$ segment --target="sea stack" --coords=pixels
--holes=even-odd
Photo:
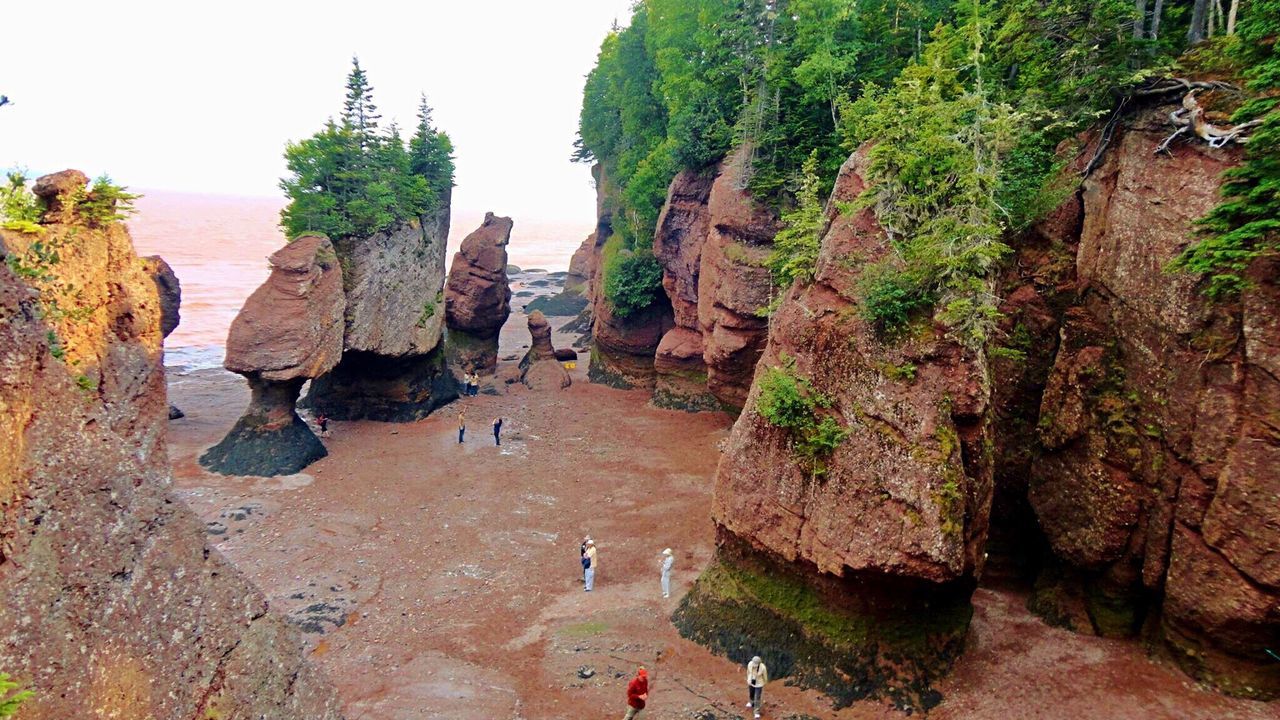
[[[479,227],[464,238],[452,262],[445,290],[446,354],[450,370],[456,375],[477,372],[483,375],[493,375],[497,360],[499,333],[509,316],[511,293],[507,271],[507,248],[513,226],[512,218],[496,216],[489,211]]]
[[[304,404],[319,414],[342,420],[367,419],[396,422],[417,420],[457,397],[457,388],[446,372],[442,343],[444,322],[445,247],[449,226],[449,195],[446,191],[438,208],[423,218],[409,220],[366,237],[344,237],[333,242],[342,271],[346,298],[344,352],[338,365],[312,382]]]
[[[571,379],[567,371],[558,359],[551,339],[552,331],[549,323],[541,311],[535,311],[528,316],[528,325],[532,340],[531,346],[519,365],[521,372],[521,381],[533,390],[556,389],[563,389],[571,386]]]
[[[345,305],[341,270],[332,243],[324,236],[312,235],[297,238],[270,257],[271,275],[250,297],[233,322],[228,336],[225,368],[246,377],[252,394],[248,409],[224,439],[201,456],[200,464],[221,474],[270,476],[295,473],[327,454],[326,448],[295,412],[295,404],[304,383],[336,368],[343,351],[343,320]]]

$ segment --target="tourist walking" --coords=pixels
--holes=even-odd
[[[327,416],[322,413],[317,416],[316,421],[319,428],[321,437],[329,437],[328,422]]]
[[[458,414],[458,443],[461,444],[464,442],[464,438],[466,426],[465,421],[465,411],[460,410]]]
[[[493,433],[496,446],[501,446],[500,435],[503,424],[503,417],[496,417],[493,421]]]
[[[629,683],[627,687],[627,710],[623,720],[634,720],[640,716],[641,711],[645,708],[648,695],[648,676],[647,671],[643,666],[637,669],[636,675]]]
[[[589,592],[593,590],[594,582],[598,567],[598,556],[594,541],[589,538],[586,542],[586,547],[584,555],[585,563],[585,571],[584,575],[585,591]]]
[[[670,588],[671,572],[674,562],[673,552],[671,548],[665,548],[662,554],[663,556],[660,562],[661,582],[662,593],[663,598],[670,598]]]
[[[761,718],[762,690],[768,682],[768,674],[767,667],[759,656],[754,656],[747,666],[747,679],[749,694],[749,700],[745,707],[754,709],[754,718]]]

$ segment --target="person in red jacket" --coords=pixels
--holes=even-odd
[[[635,720],[645,707],[648,695],[648,675],[645,667],[640,667],[636,675],[629,683],[627,687],[627,698],[628,708],[623,720]]]

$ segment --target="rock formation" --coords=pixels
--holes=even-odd
[[[698,288],[702,259],[702,249],[710,230],[710,213],[707,205],[714,181],[719,171],[718,167],[706,172],[681,171],[672,181],[657,226],[654,243],[654,253],[663,267],[663,287],[672,305],[674,327],[663,336],[655,352],[656,379],[653,400],[657,406],[693,411],[719,409],[719,400],[707,390],[708,376],[704,356],[705,348],[698,317]]]
[[[535,390],[554,389],[563,389],[571,386],[571,379],[567,371],[557,358],[557,352],[553,346],[551,337],[552,331],[549,323],[540,311],[535,311],[528,316],[528,326],[532,340],[530,348],[519,364],[521,381],[530,388]]]
[[[163,306],[147,268],[137,259],[123,225],[89,228],[59,222],[74,215],[73,193],[84,184],[61,189],[43,228],[41,241],[58,248],[58,261],[39,268],[54,279],[43,281],[10,271],[44,264],[29,248],[33,236],[0,230],[0,368],[0,612],[0,667],[36,693],[20,709],[19,717],[38,719],[101,717],[338,717],[334,695],[322,677],[305,661],[298,634],[268,612],[265,599],[237,570],[206,545],[203,524],[169,494],[169,462],[165,440],[167,402],[161,351]],[[50,313],[55,304],[73,302],[62,294],[69,283],[77,289],[73,304],[89,313]]]
[[[295,404],[304,383],[334,369],[342,355],[345,305],[341,270],[331,242],[323,236],[309,235],[297,238],[270,257],[271,275],[248,299],[230,327],[224,367],[245,376],[251,388],[251,400],[248,409],[224,439],[201,456],[201,465],[222,474],[270,476],[295,473],[328,454],[323,444],[295,412]]]
[[[366,238],[340,238],[333,243],[342,269],[346,297],[344,353],[336,368],[313,381],[304,403],[318,412],[336,419],[368,419],[399,422],[418,419],[457,397],[457,387],[447,372],[442,341],[444,320],[443,303],[445,245],[449,226],[449,199],[446,194],[442,207],[432,216],[407,222]]]
[[[1026,538],[1029,513],[1051,553],[1039,576],[1030,607],[1054,623],[1109,636],[1144,634],[1160,638],[1190,674],[1239,695],[1280,698],[1280,663],[1268,661],[1265,650],[1280,645],[1280,532],[1276,519],[1280,486],[1280,436],[1276,419],[1280,401],[1280,266],[1272,259],[1260,260],[1248,271],[1252,284],[1237,304],[1214,303],[1202,297],[1195,276],[1165,270],[1193,237],[1194,221],[1218,203],[1222,172],[1239,162],[1239,150],[1176,144],[1167,155],[1151,155],[1167,132],[1165,112],[1151,108],[1132,117],[1118,129],[1104,160],[1073,195],[1019,247],[1018,275],[1009,278],[1005,311],[1011,346],[1026,353],[1026,361],[996,365],[995,386],[1025,389],[1026,395],[999,403],[997,462],[1024,471],[1025,489],[1000,473],[1000,495],[1026,494],[1028,513],[997,517],[997,529],[1008,522]]]
[[[510,218],[496,216],[490,212],[479,227],[463,240],[450,269],[444,297],[447,332],[446,345],[449,368],[459,375],[478,371],[487,376],[496,368],[499,333],[509,316],[511,293],[507,273],[507,248],[513,224]]]
[[[161,256],[148,256],[141,259],[155,284],[161,308],[161,327],[163,339],[167,339],[180,323],[181,287],[179,279],[169,264]],[[185,416],[182,410],[170,403],[168,415],[169,419],[177,419]]]
[[[971,612],[968,601],[981,569],[991,495],[991,471],[982,451],[989,438],[983,362],[927,321],[907,340],[887,342],[855,309],[860,267],[840,261],[853,255],[873,262],[891,250],[870,209],[834,217],[823,241],[814,284],[791,289],[773,319],[767,345],[717,473],[713,515],[717,528],[717,559],[679,608],[675,619],[683,632],[742,662],[758,648],[771,648],[777,673],[829,692],[841,705],[865,696],[887,696],[903,707],[926,708],[938,701],[929,684],[947,670],[962,648]],[[755,265],[731,259],[740,237],[762,237],[772,225],[766,217],[735,214],[736,222],[712,232],[703,256],[712,248],[732,271],[709,283],[705,259],[699,299],[717,298],[701,315],[707,322],[724,370],[750,356],[750,305],[768,297],[732,297],[726,289],[751,277]],[[809,398],[810,425],[782,427],[763,410],[790,388]],[[864,151],[845,163],[833,192],[832,211],[863,191]],[[832,443],[825,450],[817,438],[821,430]]]

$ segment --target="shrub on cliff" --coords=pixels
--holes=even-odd
[[[319,232],[335,238],[369,235],[409,220],[419,219],[439,208],[453,181],[452,145],[448,135],[433,127],[430,108],[423,98],[414,135],[406,145],[394,123],[380,131],[371,87],[358,61],[353,59],[353,68],[348,77],[346,101],[339,122],[330,119],[318,134],[287,146],[285,156],[290,175],[280,182],[291,203],[282,212],[282,225],[290,237],[306,232]]]
[[[612,238],[606,245],[604,252],[603,272],[604,280],[604,294],[615,315],[624,318],[637,314],[649,308],[659,297],[662,292],[662,266],[647,247],[632,251],[624,250],[620,238]]]
[[[791,435],[792,446],[804,467],[815,478],[826,474],[825,459],[836,449],[848,433],[835,417],[818,412],[832,407],[832,400],[815,389],[810,382],[796,374],[794,357],[781,356],[782,366],[767,368],[759,383],[759,393],[756,407],[762,418],[776,427],[786,430]]]
[[[7,175],[7,185],[0,187],[0,227],[10,230],[31,233],[39,231],[38,224],[44,209],[40,201],[27,186],[25,172],[13,171]]]

